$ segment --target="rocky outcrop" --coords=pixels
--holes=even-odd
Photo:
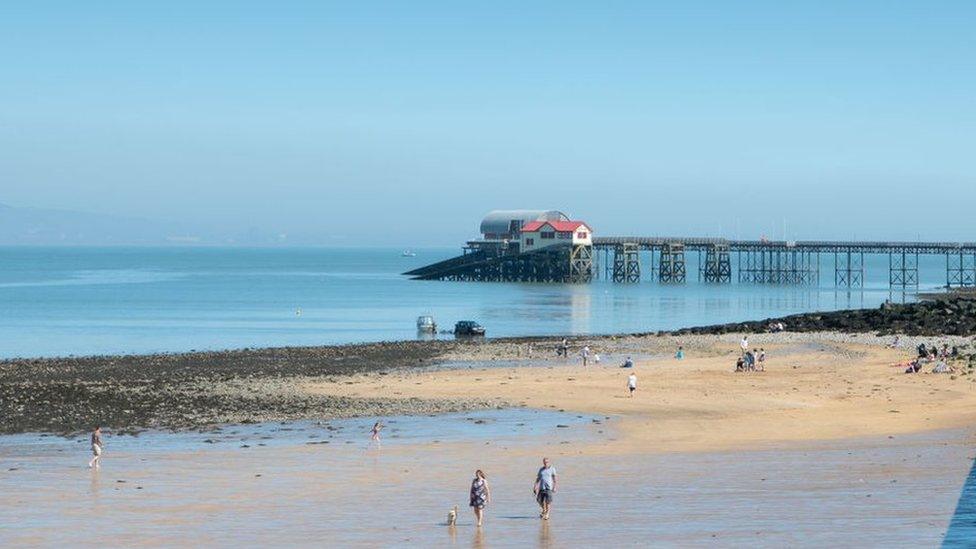
[[[788,331],[801,332],[835,331],[850,333],[876,333],[880,335],[899,334],[914,336],[935,336],[946,335],[969,336],[976,335],[976,300],[966,297],[950,295],[937,299],[907,304],[885,304],[876,309],[845,310],[830,312],[807,313],[755,321],[690,328],[669,332],[676,335],[692,334],[757,333],[767,331],[772,324],[782,322]]]

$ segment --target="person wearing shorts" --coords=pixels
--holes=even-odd
[[[628,378],[628,387],[630,396],[633,397],[637,387],[637,378],[636,374],[631,373]]]
[[[543,520],[548,520],[551,506],[556,489],[556,473],[555,469],[550,463],[549,458],[543,458],[543,467],[539,469],[536,480],[533,487],[533,491],[536,497],[536,500],[541,509],[540,516]]]

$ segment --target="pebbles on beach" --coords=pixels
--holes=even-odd
[[[137,434],[140,429],[194,429],[224,423],[243,423],[364,416],[428,415],[509,405],[489,397],[433,399],[386,397],[372,376],[398,370],[415,370],[458,361],[466,365],[527,364],[528,348],[541,364],[575,361],[575,356],[555,358],[562,337],[536,337],[475,341],[408,341],[335,346],[258,349],[135,356],[109,356],[0,360],[0,433],[38,432],[75,433],[89,430],[93,424],[104,424],[119,433]],[[889,305],[876,309],[796,315],[782,319],[789,332],[762,333],[771,320],[686,329],[668,333],[578,337],[569,338],[571,349],[587,345],[611,364],[630,355],[657,358],[670,357],[678,344],[687,352],[715,356],[734,351],[742,334],[755,334],[753,342],[809,351],[810,347],[854,359],[858,353],[834,344],[887,345],[900,333],[900,344],[909,349],[921,342],[966,346],[976,331],[976,302],[962,297],[904,305]],[[349,397],[309,393],[305,387],[313,381],[337,382],[348,375],[341,383],[364,388]],[[729,342],[729,352],[714,342]]]

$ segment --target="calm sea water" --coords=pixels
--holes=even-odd
[[[743,285],[714,286],[696,283],[694,257],[689,265],[689,282],[681,286],[663,286],[651,281],[629,286],[603,282],[580,285],[426,282],[408,280],[399,273],[458,254],[457,248],[420,249],[416,257],[404,258],[398,249],[107,248],[0,248],[0,357],[136,353],[292,345],[308,345],[417,338],[414,321],[419,314],[432,313],[443,328],[450,328],[456,320],[474,319],[486,326],[489,336],[584,334],[643,331],[752,319],[805,311],[876,306],[889,297],[886,257],[868,259],[866,289],[850,293],[833,289],[832,261],[825,256],[820,288]],[[921,289],[935,288],[945,283],[945,261],[930,257],[920,268]]]

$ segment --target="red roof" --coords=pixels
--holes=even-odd
[[[556,232],[573,232],[582,226],[589,228],[584,222],[580,221],[532,221],[525,224],[520,231],[525,232],[533,232],[537,231],[545,225],[552,226]]]

